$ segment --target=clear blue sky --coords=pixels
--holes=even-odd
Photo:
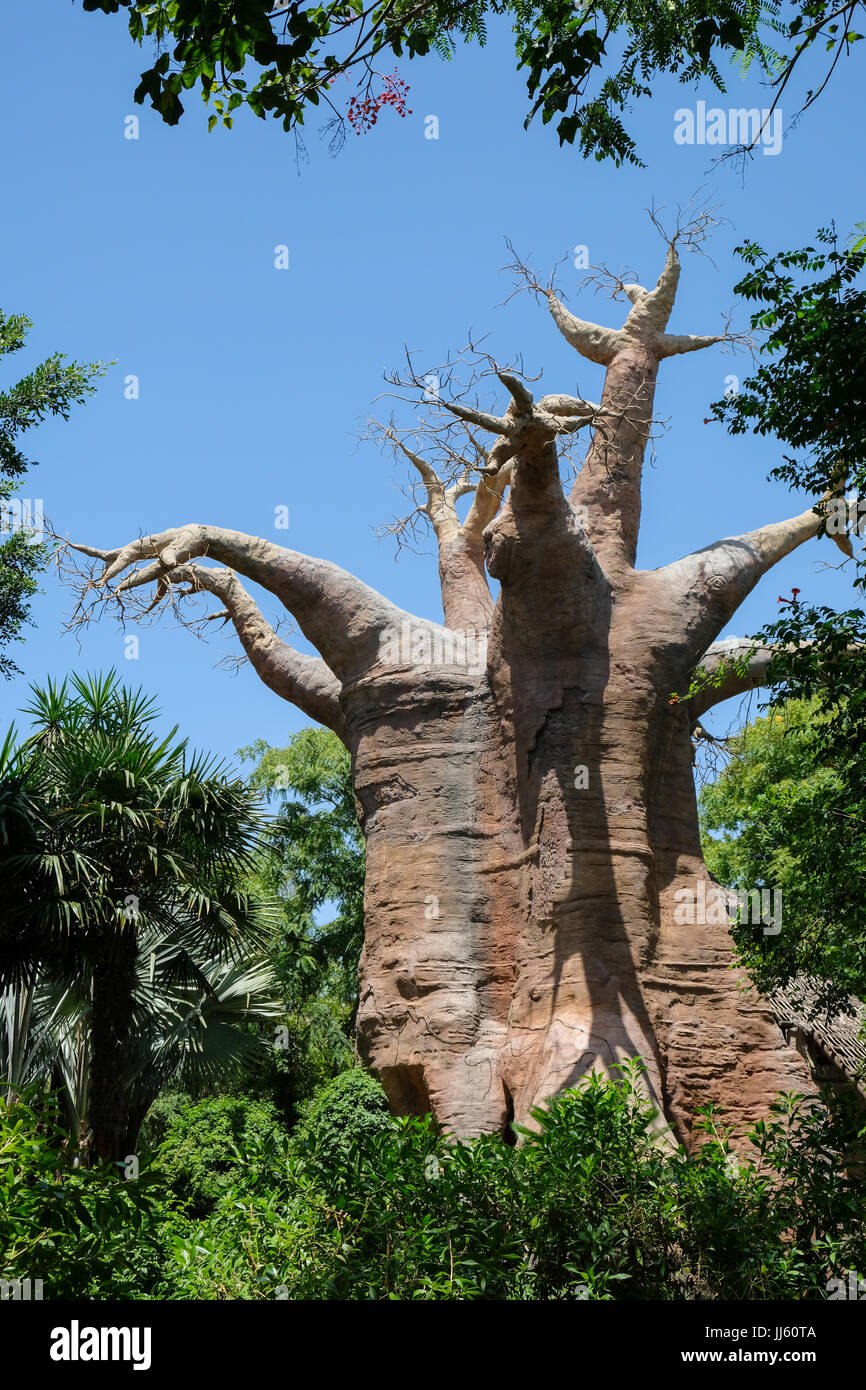
[[[527,371],[544,370],[544,388],[598,395],[601,369],[579,361],[527,295],[503,307],[506,234],[542,273],[577,243],[615,268],[628,265],[654,284],[663,249],[643,209],[685,201],[699,186],[722,203],[733,226],[717,233],[710,248],[715,263],[689,256],[671,331],[716,332],[740,271],[731,249],[747,235],[777,248],[804,243],[832,216],[845,234],[863,214],[860,57],[851,58],[775,157],[758,155],[742,178],[731,164],[710,169],[711,149],[674,143],[674,111],[700,98],[725,106],[770,104],[756,81],[732,74],[729,99],[664,82],[632,119],[648,168],[636,171],[585,162],[539,123],[524,133],[525,93],[501,25],[486,50],[466,49],[449,65],[434,58],[403,65],[414,113],[403,121],[389,113],[334,160],[309,126],[310,165],[298,177],[291,138],[243,113],[232,131],[207,134],[204,107],[193,92],[180,127],[169,129],[130,96],[146,56],[131,45],[123,17],[88,14],[64,0],[2,7],[0,113],[4,213],[0,227],[0,305],[36,321],[27,352],[6,360],[6,380],[57,348],[79,359],[118,359],[91,403],[27,436],[28,452],[42,461],[22,491],[44,499],[46,513],[59,531],[104,547],[190,519],[236,527],[339,562],[410,610],[439,618],[435,559],[395,553],[373,530],[401,510],[398,468],[357,437],[387,369],[399,364],[404,342],[438,362],[473,329],[502,360],[522,352]],[[259,735],[277,744],[307,721],[245,670],[213,669],[232,637],[207,645],[169,626],[140,630],[140,659],[126,662],[122,634],[106,621],[76,639],[61,632],[70,597],[49,574],[33,610],[37,625],[15,655],[26,676],[0,688],[2,724],[23,704],[28,680],[114,666],[158,696],[167,716],[199,745],[227,755]],[[647,476],[640,561],[648,567],[805,506],[765,478],[778,453],[773,441],[735,440],[702,420],[729,372],[745,372],[747,362],[713,350],[664,364],[657,410],[671,421]],[[776,597],[798,584],[804,599],[847,603],[851,592],[844,576],[821,569],[839,555],[828,541],[802,548],[765,580],[731,624],[734,635],[750,632],[777,612]],[[576,311],[616,324],[622,305],[572,293]],[[290,508],[289,533],[273,531],[274,507]],[[291,270],[274,269],[274,247],[290,246]],[[126,115],[140,115],[140,139],[124,139]],[[439,117],[439,141],[424,139],[424,116]],[[140,399],[123,398],[128,373],[140,377]]]

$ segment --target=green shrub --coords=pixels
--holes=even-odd
[[[160,1159],[192,1217],[183,1213],[155,1170],[129,1182],[111,1170],[76,1170],[51,1113],[40,1098],[0,1110],[0,1278],[44,1278],[46,1298],[541,1300],[824,1299],[831,1276],[866,1273],[866,1189],[838,1160],[850,1138],[841,1119],[796,1097],[781,1097],[770,1119],[754,1127],[751,1157],[736,1159],[709,1111],[703,1117],[704,1143],[692,1156],[662,1143],[635,1064],[613,1082],[593,1075],[534,1114],[534,1127],[515,1148],[495,1136],[451,1143],[429,1117],[392,1120],[376,1083],[359,1071],[346,1074],[318,1093],[297,1136],[290,1139],[262,1103],[229,1097],[171,1104]]]
[[[147,1298],[160,1279],[174,1232],[180,1228],[164,1185],[156,1174],[143,1170],[137,1178],[125,1176],[119,1165],[87,1169],[75,1167],[67,1136],[58,1123],[54,1100],[31,1090],[7,1105],[0,1100],[0,1280],[42,1280],[44,1299],[75,1298],[125,1299]]]
[[[269,1102],[242,1096],[218,1096],[195,1101],[173,1101],[167,1109],[164,1137],[155,1154],[155,1164],[191,1216],[198,1217],[206,1213],[244,1170],[244,1153],[248,1148],[278,1143],[284,1134],[277,1111]],[[158,1114],[156,1124],[163,1118]]]
[[[137,1145],[138,1150],[143,1153],[151,1153],[158,1149],[167,1136],[170,1124],[185,1112],[192,1102],[192,1098],[188,1093],[181,1091],[168,1091],[158,1096],[148,1111],[140,1129]]]
[[[293,1137],[293,1142],[298,1152],[313,1157],[324,1167],[334,1165],[341,1166],[376,1136],[390,1130],[392,1126],[387,1098],[379,1082],[359,1067],[339,1075],[318,1091],[306,1109],[302,1120]]]
[[[633,1066],[615,1083],[593,1075],[534,1114],[536,1129],[513,1148],[494,1135],[451,1144],[430,1119],[386,1120],[379,1093],[361,1079],[337,1078],[311,1107],[305,1131],[280,1154],[253,1153],[208,1220],[174,1244],[176,1296],[315,1299],[548,1300],[822,1299],[836,1271],[866,1271],[866,1192],[839,1164],[840,1138],[834,1118],[796,1097],[781,1098],[770,1121],[755,1127],[752,1158],[736,1161],[709,1112],[702,1118],[706,1141],[692,1157],[659,1141],[654,1112],[639,1086],[639,1067]],[[365,1096],[373,1102],[371,1116],[356,1102]]]

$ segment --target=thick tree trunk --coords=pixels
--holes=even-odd
[[[785,1042],[769,1011],[733,970],[727,923],[677,924],[675,891],[709,881],[700,852],[688,719],[684,708],[668,703],[672,687],[640,631],[630,641],[614,627],[609,653],[598,649],[567,672],[534,668],[549,711],[532,741],[516,737],[513,718],[485,676],[471,681],[440,670],[419,690],[416,671],[348,693],[357,790],[367,841],[366,921],[358,1025],[359,1050],[381,1079],[396,1113],[432,1113],[460,1137],[528,1121],[531,1109],[592,1070],[610,1073],[624,1058],[643,1057],[648,1090],[679,1141],[688,1142],[698,1107],[714,1102],[738,1132],[760,1117],[781,1089],[811,1089],[800,1058]]]
[[[112,941],[111,951],[94,966],[91,1017],[91,1060],[89,1120],[91,1158],[106,1161],[116,1161],[126,1157],[128,1091],[135,1051],[132,1015],[135,984],[136,938],[134,925],[130,925]]]

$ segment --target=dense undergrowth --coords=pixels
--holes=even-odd
[[[290,1136],[261,1099],[218,1097],[195,1102],[174,1096],[150,1121],[152,1149],[122,1171],[77,1169],[42,1097],[24,1096],[0,1115],[0,1279],[42,1278],[45,1298],[526,1300],[531,1299],[824,1299],[830,1277],[865,1269],[866,1193],[840,1160],[858,1122],[797,1097],[781,1097],[770,1119],[751,1135],[750,1156],[736,1158],[709,1111],[701,1117],[703,1144],[691,1157],[660,1139],[654,1112],[641,1091],[638,1065],[611,1082],[592,1076],[535,1113],[533,1132],[521,1131],[517,1146],[492,1135],[464,1143],[449,1142],[428,1117],[393,1120],[378,1083],[358,1069],[344,1073],[317,1094]]]

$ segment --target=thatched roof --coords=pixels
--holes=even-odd
[[[769,1000],[779,1024],[785,1029],[797,1027],[809,1038],[848,1079],[866,1100],[866,1037],[863,1032],[866,1021],[866,1005],[853,996],[848,996],[851,1013],[838,1012],[829,1015],[824,1011],[817,1011],[815,1007],[819,995],[816,984],[801,976],[783,989],[776,990]]]

